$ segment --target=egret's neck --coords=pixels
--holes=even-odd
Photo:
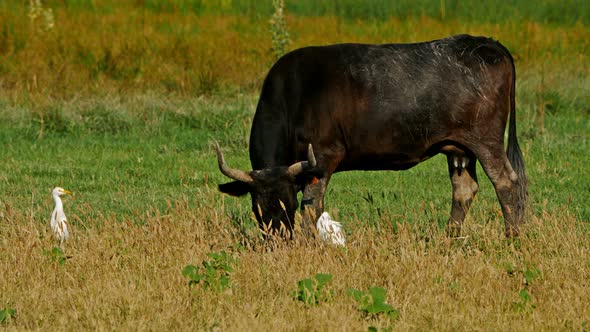
[[[55,204],[55,209],[57,210],[59,209],[63,210],[63,204],[61,198],[57,195],[53,195],[54,200]]]

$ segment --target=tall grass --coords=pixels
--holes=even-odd
[[[20,2],[3,2],[0,7],[0,84],[3,98],[23,101],[28,99],[73,97],[83,95],[111,93],[124,94],[131,92],[148,90],[181,95],[212,95],[231,85],[250,92],[257,90],[263,77],[274,60],[272,40],[268,28],[269,15],[255,16],[225,14],[206,15],[199,12],[177,9],[174,1],[160,3],[174,7],[170,10],[151,10],[149,1],[140,6],[133,2],[117,4],[105,0],[88,2],[47,2],[44,6],[52,9],[54,20],[53,29],[41,29],[42,21],[29,19],[26,6]],[[451,17],[454,10],[446,10],[445,19],[432,15],[389,16],[385,19],[376,21],[371,19],[347,21],[340,16],[299,16],[303,9],[290,8],[287,2],[286,19],[291,41],[286,50],[308,45],[344,42],[364,42],[375,43],[424,41],[458,33],[468,33],[492,36],[506,44],[516,57],[519,72],[530,67],[536,71],[558,65],[562,71],[577,71],[580,64],[587,63],[590,52],[590,34],[584,23],[556,27],[536,20],[514,17],[499,24],[494,22],[483,23]],[[515,7],[518,12],[527,13],[526,8],[521,5]],[[297,2],[296,6],[305,6],[306,2]],[[372,9],[372,1],[363,5]],[[543,8],[543,3],[532,7]],[[179,2],[185,6],[190,2]],[[233,8],[233,3],[225,5]]]
[[[437,18],[482,23],[507,23],[517,20],[526,20],[541,23],[572,25],[576,23],[588,24],[590,20],[590,8],[588,3],[582,0],[566,1],[547,0],[534,2],[534,6],[527,0],[516,0],[500,2],[486,1],[434,0],[421,0],[417,1],[405,0],[392,1],[382,0],[359,1],[349,0],[325,0],[313,1],[306,0],[289,2],[289,10],[299,15],[332,15],[346,18],[350,20],[361,19],[368,20],[372,19],[387,20],[392,17],[401,18],[425,16]]]
[[[432,0],[399,0],[395,1],[379,0],[358,1],[352,0],[286,0],[287,11],[299,16],[336,16],[351,20],[387,20],[392,17],[401,18],[427,16],[436,18],[466,21],[477,23],[501,23],[524,20],[559,25],[590,24],[590,5],[585,0],[542,0],[532,3],[527,0],[513,0],[500,2],[486,1]],[[65,1],[49,0],[44,2],[53,9],[61,7],[77,11],[90,11],[100,13],[112,13],[121,9],[126,10],[143,9],[156,13],[194,14],[201,15],[221,14],[244,15],[251,17],[269,17],[273,11],[272,0],[172,0],[160,1],[154,0],[132,1],[101,0],[94,1],[69,0]],[[6,1],[4,7],[18,7],[20,3]]]
[[[66,260],[60,265],[47,251],[52,248],[53,241],[45,224],[28,217],[25,211],[15,210],[5,213],[0,220],[0,267],[0,306],[15,309],[16,318],[5,326],[18,330],[47,329],[186,330],[190,329],[251,330],[366,330],[370,326],[408,330],[466,330],[481,329],[504,330],[582,330],[588,327],[589,296],[588,271],[589,234],[566,210],[555,214],[545,214],[529,223],[522,239],[514,244],[504,240],[498,223],[467,223],[468,239],[449,240],[440,229],[421,230],[401,221],[395,228],[383,224],[383,233],[356,222],[348,227],[348,250],[342,251],[311,242],[291,243],[267,252],[264,246],[241,246],[242,238],[232,226],[228,216],[229,202],[219,201],[212,188],[198,194],[201,203],[195,206],[182,199],[171,203],[165,214],[148,213],[144,224],[138,226],[133,218],[117,222],[110,216],[89,217],[78,222],[65,252]],[[181,272],[186,265],[206,260],[206,253],[225,250],[237,261],[229,274],[230,288],[217,293],[200,285],[190,287]],[[386,289],[386,301],[399,311],[399,319],[391,320],[383,316],[366,317],[357,311],[358,305],[348,294],[348,288],[368,289],[374,286]],[[334,276],[330,288],[334,294],[329,302],[310,307],[292,299],[298,280],[313,276],[317,273],[328,273]],[[473,218],[486,218],[477,214]]]

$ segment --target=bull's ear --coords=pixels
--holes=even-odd
[[[240,196],[244,195],[248,193],[250,188],[248,184],[244,182],[240,181],[232,181],[232,182],[221,184],[218,187],[221,192],[234,196]]]

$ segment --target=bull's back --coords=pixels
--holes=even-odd
[[[491,92],[482,87],[488,78],[487,67],[503,63],[508,57],[499,43],[485,37],[457,36],[427,43],[374,45],[364,44],[345,44],[299,49],[288,54],[273,66],[264,84],[261,100],[275,105],[274,108],[259,108],[255,117],[264,118],[263,114],[270,113],[284,125],[280,133],[273,133],[277,146],[267,143],[257,144],[267,146],[266,157],[274,153],[277,164],[286,164],[304,157],[306,144],[311,141],[320,156],[323,150],[332,152],[340,150],[345,155],[338,170],[357,169],[405,169],[437,153],[431,147],[463,130],[468,130],[473,106]],[[270,136],[259,132],[267,130],[269,125],[255,119],[251,138]],[[279,144],[284,155],[280,156]]]

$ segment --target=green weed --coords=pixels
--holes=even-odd
[[[64,265],[66,262],[67,258],[62,249],[61,249],[57,247],[53,247],[50,251],[48,250],[44,250],[44,255],[48,257],[54,262],[59,264],[60,265]]]
[[[7,324],[13,322],[16,317],[16,310],[12,308],[4,308],[0,310],[0,324]]]
[[[532,297],[527,289],[521,289],[518,294],[519,300],[515,302],[513,302],[513,306],[514,310],[519,312],[526,313],[531,311],[536,308],[536,306],[533,302],[533,298]]]
[[[525,269],[523,273],[524,281],[526,285],[531,285],[533,281],[541,278],[541,272],[535,267],[529,267]]]
[[[217,292],[221,292],[230,287],[230,275],[233,271],[236,262],[234,258],[225,251],[222,251],[217,253],[215,252],[206,254],[210,259],[202,261],[201,266],[187,265],[182,271],[182,275],[189,279],[188,285],[191,286],[198,284],[202,284],[204,289],[209,289]]]
[[[518,274],[522,276],[524,285],[528,286],[532,284],[534,281],[542,278],[542,274],[540,270],[536,267],[530,265],[524,268],[520,268],[508,262],[505,262],[502,264],[508,275],[512,277]]]
[[[523,313],[527,313],[531,311],[536,308],[536,304],[534,304],[532,296],[530,292],[530,287],[534,281],[542,278],[541,271],[537,267],[533,266],[527,266],[526,268],[520,269],[508,262],[504,262],[503,264],[509,276],[521,275],[522,277],[523,288],[520,289],[518,295],[518,301],[513,302],[513,307],[515,311]]]
[[[307,305],[317,305],[321,303],[328,302],[333,299],[333,291],[327,288],[328,284],[332,281],[333,277],[331,274],[327,274],[317,273],[312,280],[312,278],[302,279],[297,282],[297,290],[293,293],[293,298],[298,301],[302,302]]]
[[[366,292],[350,288],[348,291],[349,295],[357,302],[359,311],[366,317],[374,318],[380,315],[384,315],[392,319],[398,319],[400,315],[400,311],[396,309],[391,305],[386,303],[386,296],[387,292],[384,288],[378,287],[372,287]]]
[[[367,330],[369,332],[379,332],[377,331],[384,332],[389,332],[393,331],[393,327],[381,327],[380,329],[374,326],[369,326]]]

